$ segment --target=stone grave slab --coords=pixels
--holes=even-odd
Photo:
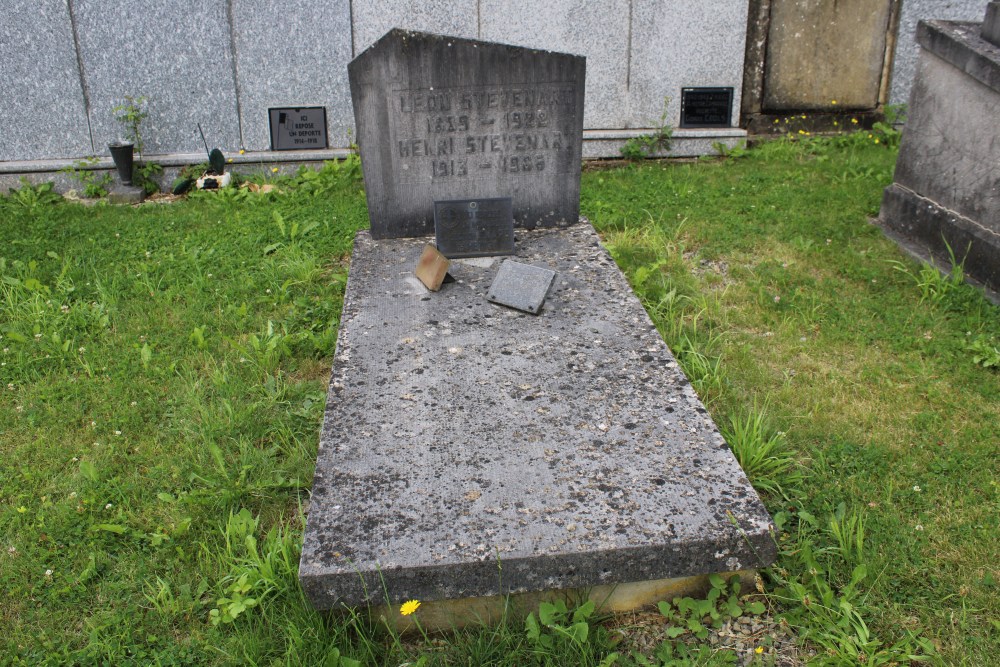
[[[356,238],[339,333],[300,564],[300,579],[308,597],[316,608],[455,599],[658,580],[764,567],[775,559],[771,519],[658,332],[589,224],[518,232],[515,260],[557,272],[543,312],[536,316],[493,304],[485,298],[502,259],[459,260],[451,265],[454,282],[431,294],[412,274],[427,238],[376,241],[365,231]]]
[[[372,233],[375,239],[430,235],[434,230],[433,201],[511,197],[515,224],[524,227],[569,225],[578,221],[585,72],[584,57],[455,37],[393,29],[349,63],[348,71]]]

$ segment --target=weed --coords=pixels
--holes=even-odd
[[[638,160],[664,153],[670,150],[672,143],[673,129],[666,121],[669,99],[664,99],[664,109],[653,133],[628,139],[620,149],[621,156],[630,160]]]
[[[784,497],[802,481],[802,475],[795,457],[790,453],[784,433],[771,429],[767,423],[766,410],[755,405],[751,409],[746,410],[738,416],[731,417],[728,424],[724,424],[720,428],[724,438],[753,485],[757,490]]]
[[[10,206],[33,211],[62,201],[62,197],[54,192],[54,184],[50,182],[42,183],[36,186],[30,183],[24,176],[20,178],[21,187],[17,189],[11,189],[7,196],[0,199],[0,204],[5,203]]]
[[[107,196],[109,187],[113,182],[112,174],[106,173],[100,174],[92,168],[99,160],[98,156],[74,161],[72,165],[63,168],[59,172],[67,174],[81,185],[83,196],[89,198],[98,198]]]
[[[972,362],[985,368],[1000,369],[1000,347],[994,341],[992,336],[988,338],[984,337],[978,337],[966,346],[966,350],[972,353]]]
[[[757,615],[765,612],[766,608],[762,602],[741,600],[739,596],[741,585],[739,575],[732,576],[728,581],[718,574],[712,574],[709,579],[711,587],[705,599],[697,599],[689,597],[675,598],[670,602],[662,601],[657,605],[662,615],[668,619],[670,626],[666,630],[666,635],[673,640],[690,632],[697,639],[704,640],[709,636],[709,628],[721,628],[727,620],[737,618],[746,614]]]

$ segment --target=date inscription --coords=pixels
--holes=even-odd
[[[390,132],[395,172],[403,182],[443,182],[517,176],[539,176],[551,171],[558,173],[569,171],[579,158],[570,140],[578,112],[575,86],[564,84],[537,84],[504,88],[455,88],[439,90],[395,90],[390,97]]]

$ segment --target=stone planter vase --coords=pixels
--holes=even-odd
[[[132,179],[134,160],[134,144],[129,142],[117,142],[109,144],[109,149],[121,181],[123,185],[132,186]]]

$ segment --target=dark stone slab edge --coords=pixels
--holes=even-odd
[[[992,291],[1000,290],[1000,236],[975,222],[941,206],[896,183],[885,189],[881,206],[879,224],[892,240],[913,242],[919,245],[932,257],[945,265],[950,265],[948,246],[954,253],[957,261],[964,262],[965,274]]]
[[[427,566],[390,566],[378,571],[358,571],[350,574],[313,571],[308,563],[301,563],[299,577],[307,597],[317,609],[399,602],[408,599],[431,600],[458,599],[628,583],[703,575],[747,569],[765,568],[773,564],[777,557],[776,545],[770,531],[755,534],[741,533],[728,544],[715,540],[688,541],[671,545],[653,545],[584,553],[558,554],[543,554],[498,560],[494,554],[484,554],[483,560]],[[386,591],[393,599],[386,602]]]
[[[917,32],[917,41],[922,47],[995,91],[1000,92],[1000,46],[995,45],[984,39],[980,32],[981,23],[937,20],[919,21]]]

